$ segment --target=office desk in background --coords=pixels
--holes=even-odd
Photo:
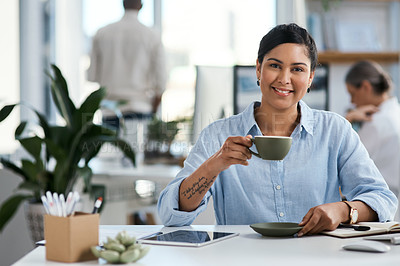
[[[140,165],[136,167],[130,166],[122,166],[122,164],[113,162],[109,163],[105,161],[96,160],[91,164],[94,174],[92,180],[92,184],[104,184],[106,187],[106,198],[107,202],[102,212],[100,224],[127,224],[131,215],[135,212],[141,210],[155,214],[156,206],[156,201],[160,192],[168,183],[174,179],[181,167],[174,165]],[[90,210],[93,205],[84,208]],[[155,215],[156,222],[159,222],[157,216]]]
[[[391,245],[391,250],[386,253],[372,253],[352,251],[346,251],[341,248],[342,244],[361,239],[359,238],[343,239],[320,235],[299,238],[291,237],[284,238],[264,237],[252,230],[248,225],[224,226],[202,225],[194,225],[187,227],[164,227],[160,225],[150,226],[127,225],[123,226],[111,226],[105,225],[100,227],[100,239],[108,235],[124,230],[133,235],[141,235],[159,231],[167,232],[182,229],[189,229],[211,231],[240,232],[239,236],[198,248],[194,247],[179,247],[151,245],[149,253],[135,264],[140,265],[162,266],[167,265],[182,266],[213,265],[249,265],[263,265],[296,266],[301,265],[314,266],[348,266],[369,265],[373,266],[400,265],[400,245]],[[45,260],[45,247],[38,247],[16,262],[14,266],[34,266],[45,265],[49,266],[66,265],[64,264]],[[80,263],[68,264],[69,265],[96,265],[99,261],[89,261]]]

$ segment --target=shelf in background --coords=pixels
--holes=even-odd
[[[322,52],[318,54],[319,63],[337,63],[352,62],[362,60],[371,60],[376,61],[382,63],[382,62],[391,63],[399,62],[400,52],[386,52],[372,53],[370,52],[356,53],[340,52],[334,51]]]

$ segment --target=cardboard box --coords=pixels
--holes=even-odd
[[[93,260],[97,259],[91,252],[90,247],[93,246],[98,245],[99,241],[99,214],[91,214],[79,212],[76,212],[75,215],[67,217],[61,217],[49,215],[45,215],[44,220],[44,229],[46,244],[45,243],[46,251],[46,259],[49,260],[63,262],[76,262],[80,261]]]

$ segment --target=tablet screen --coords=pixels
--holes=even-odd
[[[173,232],[158,234],[151,237],[138,240],[139,243],[150,244],[172,245],[183,246],[201,246],[239,235],[238,233],[222,232],[210,232],[206,231],[186,230],[178,230]]]

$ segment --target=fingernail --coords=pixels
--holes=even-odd
[[[299,232],[297,236],[299,237],[303,236],[303,233],[301,232]]]

